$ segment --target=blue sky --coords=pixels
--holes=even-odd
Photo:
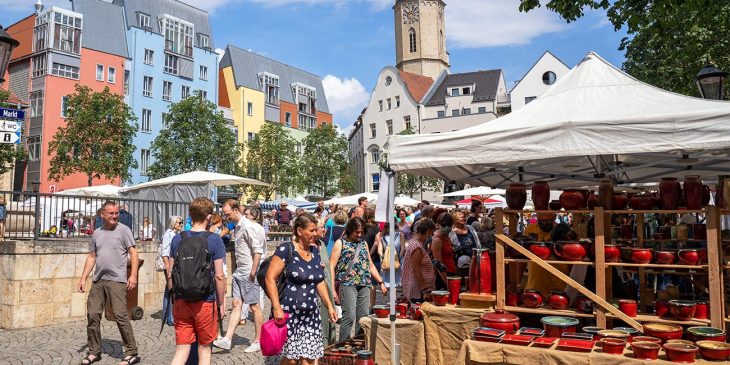
[[[319,75],[323,78],[330,108],[336,123],[345,128],[351,125],[368,99],[379,71],[385,66],[395,64],[393,0],[185,0],[189,3],[209,11],[213,28],[213,40],[215,47],[223,49],[228,43],[253,51]],[[447,44],[453,72],[499,68],[503,69],[509,87],[525,73],[545,50],[549,50],[572,67],[591,49],[619,67],[625,58],[617,49],[624,32],[614,32],[603,12],[593,11],[577,22],[567,24],[554,14],[542,9],[525,14],[517,12],[519,0],[446,0],[446,26]],[[0,0],[0,24],[9,25],[32,12],[34,0]],[[45,0],[44,4],[71,7],[67,0]]]

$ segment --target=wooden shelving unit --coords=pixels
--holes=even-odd
[[[540,314],[547,316],[554,316],[556,315],[574,317],[589,318],[593,318],[595,314],[579,312],[572,310],[556,310],[548,307],[546,308],[531,308],[508,306],[506,306],[503,308],[509,312],[521,313]]]
[[[662,323],[675,324],[689,326],[706,326],[712,323],[710,320],[700,319],[693,319],[689,321],[682,321],[673,319],[663,318],[657,317],[656,315],[646,314],[637,314],[637,316],[633,318],[637,321],[643,323],[647,322]],[[607,318],[616,319],[617,317],[611,314],[607,314]]]

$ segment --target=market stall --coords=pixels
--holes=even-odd
[[[426,348],[424,332],[424,321],[416,320],[405,318],[397,318],[395,324],[396,336],[410,340],[402,342],[399,347],[400,359],[401,364],[426,364]],[[361,318],[359,322],[365,334],[365,338],[366,348],[370,350],[374,355],[374,359],[377,364],[385,364],[390,363],[393,350],[390,327],[392,322],[387,318],[377,318],[375,315]]]

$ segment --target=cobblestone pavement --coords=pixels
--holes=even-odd
[[[86,321],[77,321],[64,324],[30,329],[10,330],[0,330],[0,365],[10,364],[14,365],[39,364],[47,365],[78,364],[87,353],[86,340]],[[147,315],[141,320],[132,322],[142,364],[169,364],[174,354],[174,329],[166,325],[159,339],[160,322],[159,312],[151,316]],[[266,363],[261,353],[245,354],[244,349],[250,344],[249,339],[253,338],[254,332],[252,321],[247,321],[246,326],[239,326],[234,337],[233,347],[230,352],[213,348],[213,364],[245,364],[260,365]],[[102,319],[102,360],[97,365],[117,364],[123,357],[123,349],[120,335],[115,323]],[[228,321],[224,319],[224,331]],[[268,314],[268,307],[264,313]]]

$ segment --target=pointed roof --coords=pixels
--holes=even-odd
[[[448,88],[455,86],[461,86],[475,84],[476,86],[473,93],[473,101],[476,102],[491,100],[496,100],[496,98],[502,73],[502,69],[495,69],[491,70],[481,70],[472,72],[447,74],[439,84],[435,86],[435,91],[431,94],[429,99],[424,101],[425,106],[444,105]]]
[[[416,102],[420,102],[423,97],[428,91],[432,84],[433,84],[434,80],[429,77],[424,76],[403,71],[399,71],[401,79],[404,81],[408,90],[413,98]]]

